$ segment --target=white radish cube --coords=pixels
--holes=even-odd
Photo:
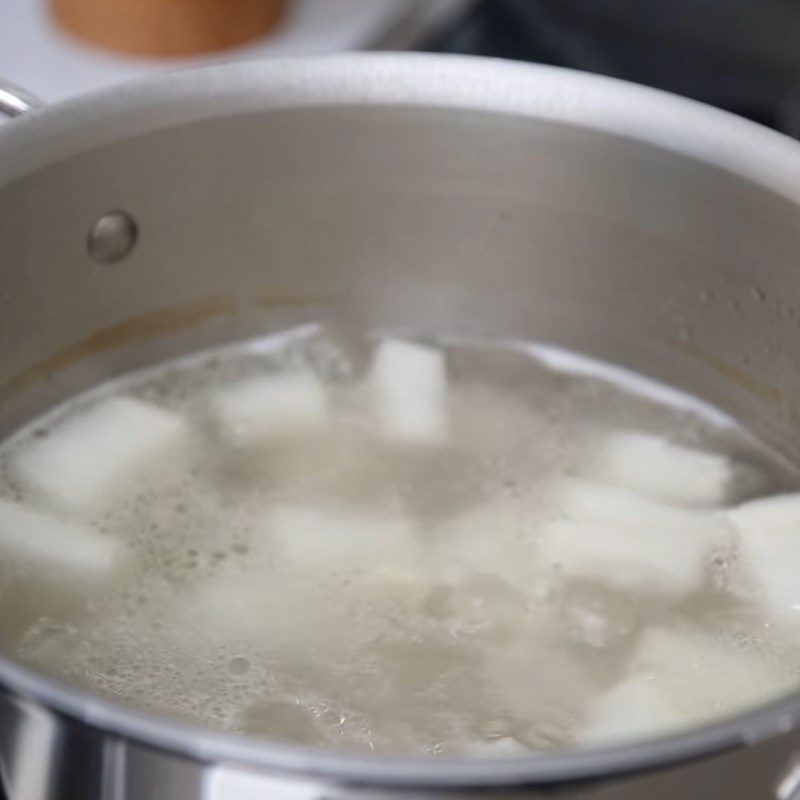
[[[267,517],[265,530],[275,548],[280,563],[298,569],[363,571],[412,562],[418,552],[414,532],[407,520],[398,516],[352,512],[348,513],[336,508],[324,508],[287,505],[273,508]]]
[[[653,629],[645,634],[631,657],[628,669],[629,676],[595,703],[578,738],[581,742],[596,743],[615,738],[655,735],[672,730],[710,722],[769,701],[796,687],[797,680],[792,667],[763,658],[757,651],[696,631]]]
[[[670,503],[693,506],[717,506],[726,502],[733,481],[734,471],[732,462],[723,456],[673,443],[662,437],[636,432],[616,432],[604,438],[597,452],[589,458],[589,473],[599,481],[619,486]]]
[[[689,721],[728,715],[777,697],[782,693],[796,687],[796,665],[790,661],[784,662],[764,657],[757,647],[740,644],[734,640],[700,631],[685,629],[655,628],[644,633],[629,663],[633,672],[649,676],[660,685],[681,714]]]
[[[524,501],[499,499],[477,505],[446,521],[432,532],[431,539],[438,562],[448,567],[466,567],[471,571],[498,574],[530,586],[535,570],[530,559],[519,557],[529,547],[532,554],[534,545],[530,540],[530,533],[533,529],[530,510]]]
[[[118,546],[114,541],[83,526],[63,521],[17,503],[0,499],[0,557],[17,558],[37,566],[53,567],[91,576],[101,576],[111,571],[118,556]]]
[[[576,743],[587,745],[605,745],[618,741],[652,737],[672,728],[681,727],[683,720],[658,685],[646,677],[637,676],[622,681],[592,704],[588,715],[576,737]]]
[[[506,758],[514,758],[527,757],[532,755],[531,749],[525,746],[512,737],[506,736],[490,740],[470,742],[463,747],[462,756],[479,759]]]
[[[711,510],[684,508],[641,496],[621,488],[603,485],[582,479],[570,478],[555,483],[553,501],[556,515],[566,520],[648,528],[666,533],[670,531],[694,531],[701,536],[719,535],[724,528],[723,522]]]
[[[698,589],[703,580],[706,557],[725,534],[724,525],[713,515],[706,512],[677,508],[612,487],[602,486],[571,478],[556,485],[554,504],[561,518],[545,525],[539,534],[539,552],[542,563],[550,568],[557,567],[567,576],[592,579],[605,584],[630,590],[645,591],[676,597]]]
[[[428,587],[424,566],[413,529],[403,518],[357,511],[345,511],[337,507],[310,507],[286,504],[272,508],[259,527],[245,562],[232,566],[203,584],[181,612],[189,625],[200,625],[222,640],[264,642],[266,647],[285,653],[341,647],[345,641],[379,635],[386,624],[380,614],[405,613],[421,602]],[[368,625],[378,625],[374,631],[367,630]],[[354,614],[363,616],[354,623]]]
[[[294,373],[267,375],[244,380],[216,393],[212,399],[212,409],[218,420],[223,436],[237,446],[257,445],[287,436],[307,434],[323,427],[328,418],[328,402],[324,387],[319,379],[311,373]]]
[[[435,445],[446,441],[450,432],[445,359],[442,353],[432,348],[409,342],[388,338],[378,345],[374,358],[370,378],[381,432],[386,438],[402,442]]]
[[[689,593],[699,588],[703,579],[704,560],[710,544],[693,530],[665,532],[657,527],[613,525],[606,523],[579,523],[558,521],[546,524],[540,533],[540,560],[546,567],[555,568],[568,577],[590,579],[606,585],[626,590],[646,592],[676,597]]]
[[[749,501],[738,506],[729,513],[730,518],[738,529],[743,530],[764,533],[781,530],[792,529],[800,529],[800,493],[791,493],[772,496]]]
[[[756,580],[764,603],[771,616],[800,621],[800,494],[788,494],[747,502],[729,513],[729,517],[736,531],[743,568]]]
[[[173,453],[186,441],[189,427],[182,417],[149,403],[129,397],[114,397],[102,401],[68,419],[50,432],[49,436],[26,445],[14,458],[13,468],[24,483],[52,503],[80,510],[86,510],[106,500],[121,483]]]
[[[607,648],[623,644],[636,632],[639,622],[637,611],[642,598],[633,592],[620,592],[611,588],[595,586],[571,587],[569,592],[563,599],[560,616],[563,621],[563,628],[569,639],[596,648]]]

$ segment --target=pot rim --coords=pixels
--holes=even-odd
[[[215,117],[275,109],[395,106],[459,110],[545,119],[648,143],[739,175],[800,205],[800,147],[795,141],[731,114],[660,91],[612,79],[559,68],[472,57],[398,53],[343,55],[202,67],[108,89],[31,111],[0,129],[0,187],[46,166],[112,142]],[[800,723],[800,691],[755,710],[685,733],[619,746],[562,751],[523,758],[477,761],[352,755],[309,748],[264,743],[243,737],[212,732],[126,708],[62,683],[0,656],[0,685],[25,701],[34,701],[103,731],[203,761],[225,762],[359,785],[470,788],[580,781],[633,772],[689,760],[757,742],[790,731]]]

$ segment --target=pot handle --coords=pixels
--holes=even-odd
[[[775,788],[775,794],[776,800],[800,800],[800,757],[794,756],[790,761],[784,773]]]
[[[18,116],[42,105],[43,101],[31,93],[21,88],[10,82],[0,78],[0,115],[4,115],[11,118]]]

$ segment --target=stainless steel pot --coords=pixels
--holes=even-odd
[[[693,392],[731,412],[790,457],[800,451],[800,145],[740,119],[656,91],[567,71],[464,58],[387,55],[230,66],[188,72],[31,111],[1,127],[0,140],[0,435],[69,394],[120,372],[180,353],[333,313],[350,313],[366,324],[400,324],[474,334],[542,339],[623,364]],[[695,732],[625,747],[484,763],[353,757],[216,735],[126,710],[0,658],[0,750],[3,779],[12,800],[234,800],[462,796],[492,789],[504,796],[592,798],[797,798],[800,782],[791,755],[799,745],[800,695]],[[0,104],[21,113],[28,103],[7,90]]]

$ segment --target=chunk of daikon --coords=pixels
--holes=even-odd
[[[589,473],[597,480],[635,491],[666,502],[692,506],[719,506],[727,500],[734,476],[733,463],[722,455],[706,452],[671,442],[659,436],[637,432],[618,431],[604,438],[599,447],[588,459]]]
[[[647,527],[665,532],[672,531],[694,531],[704,535],[719,534],[724,525],[713,511],[702,509],[684,508],[639,495],[634,492],[577,478],[568,478],[557,482],[553,488],[552,501],[556,515],[571,521]]]
[[[435,349],[414,343],[395,339],[385,339],[377,346],[372,365],[370,380],[376,406],[376,412],[381,431],[386,438],[403,442],[435,445],[446,441],[450,432],[450,421],[448,409],[446,372],[444,355]]]
[[[437,563],[447,572],[452,568],[500,575],[517,584],[521,583],[530,588],[535,582],[538,572],[533,560],[535,543],[531,539],[530,533],[533,529],[531,509],[524,499],[499,498],[478,504],[444,521],[431,531],[430,540]],[[532,558],[521,558],[520,553],[530,552]]]
[[[354,641],[370,641],[385,632],[386,618],[393,614],[401,618],[423,602],[427,586],[422,579],[414,580],[409,572],[389,569],[385,564],[393,563],[399,556],[399,547],[383,553],[376,540],[374,548],[339,539],[338,533],[350,534],[333,526],[324,530],[320,520],[286,510],[281,512],[281,527],[271,531],[277,540],[267,543],[252,543],[245,569],[223,571],[201,584],[181,613],[189,624],[198,626],[220,640],[245,642],[250,645],[262,643],[272,651],[287,654],[310,651],[316,659],[323,650],[341,651]]]
[[[37,566],[54,567],[88,575],[104,575],[112,569],[118,556],[118,547],[116,542],[81,525],[63,521],[15,502],[0,499],[0,557],[17,558]]]
[[[292,568],[320,570],[352,570],[361,572],[391,565],[406,565],[413,562],[418,553],[414,531],[408,520],[399,515],[346,511],[338,508],[283,505],[274,508],[269,512],[264,529],[275,549],[277,559],[283,564]]]
[[[706,511],[678,508],[613,487],[602,486],[578,479],[567,479],[556,484],[553,499],[558,518],[542,527],[539,537],[539,552],[543,563],[550,567],[557,567],[569,576],[593,579],[608,585],[675,596],[687,593],[699,587],[703,579],[705,558],[725,534],[724,524],[714,515]]]
[[[694,530],[679,530],[665,531],[657,526],[555,521],[545,525],[541,530],[539,555],[542,563],[569,577],[591,579],[603,584],[627,590],[650,592],[667,596],[678,596],[690,593],[702,584],[705,558],[710,549],[709,542]]]
[[[765,533],[772,531],[788,529],[800,529],[800,493],[788,493],[752,500],[742,504],[729,512],[730,517],[738,529],[749,531]]]
[[[711,721],[723,715],[730,715],[773,699],[792,689],[797,684],[792,668],[766,659],[753,650],[698,631],[652,629],[645,634],[631,657],[626,678],[595,702],[578,737],[581,742],[594,744],[615,739],[650,736]]]
[[[328,402],[324,386],[314,374],[303,372],[267,375],[245,379],[218,392],[211,398],[212,410],[218,420],[223,436],[237,446],[253,444],[257,445],[287,436],[303,434],[320,429],[328,419]]]
[[[679,728],[684,721],[659,686],[646,677],[636,676],[624,680],[615,686],[592,704],[588,715],[576,738],[577,743],[588,745],[599,745],[637,738],[648,738],[673,728]]]
[[[181,416],[146,402],[131,397],[114,397],[99,402],[55,427],[47,437],[35,441],[20,449],[13,462],[13,468],[24,483],[53,503],[76,509],[88,509],[104,500],[124,481],[176,451],[188,436],[188,425]]]
[[[763,601],[771,616],[800,621],[800,524],[800,494],[785,494],[744,503],[728,514],[736,533],[743,567],[756,581]]]

